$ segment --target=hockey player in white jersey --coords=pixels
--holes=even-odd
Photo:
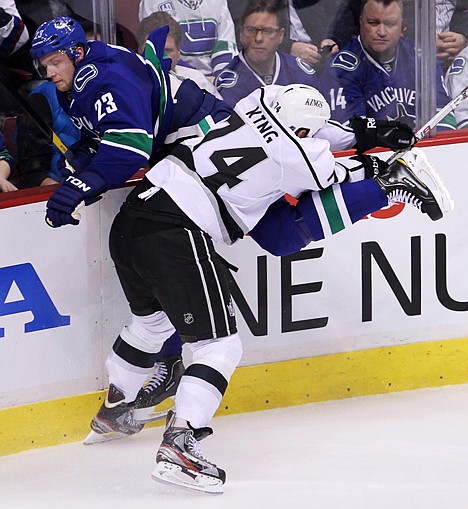
[[[126,338],[129,355],[125,364],[111,354],[107,363],[110,384],[109,399],[115,386],[127,401],[133,401],[145,375],[140,372],[146,358],[159,350],[169,328],[174,326],[191,351],[192,360],[181,379],[176,395],[175,413],[169,412],[162,443],[156,457],[155,480],[207,492],[220,493],[226,478],[225,472],[202,456],[199,441],[213,432],[207,426],[218,407],[231,377],[241,358],[242,348],[236,325],[234,308],[230,293],[227,263],[215,253],[213,241],[231,244],[253,229],[271,205],[286,192],[301,199],[344,181],[351,185],[366,179],[385,197],[385,205],[394,197],[416,206],[435,220],[443,216],[443,202],[436,199],[434,192],[449,201],[449,197],[435,175],[428,188],[401,159],[389,166],[375,157],[361,156],[338,163],[331,154],[329,138],[339,145],[339,127],[328,124],[329,108],[323,98],[315,89],[301,85],[288,87],[267,87],[258,90],[240,102],[229,119],[218,124],[205,137],[187,141],[154,167],[130,194],[113,223],[110,238],[110,250],[124,291],[134,316],[132,331]]]

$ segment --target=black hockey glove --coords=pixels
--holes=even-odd
[[[71,145],[65,153],[61,155],[57,163],[57,168],[65,179],[75,172],[80,172],[86,169],[91,163],[93,158],[97,151],[98,147],[97,143],[90,138],[84,138]]]
[[[386,162],[376,157],[369,155],[358,155],[350,158],[350,159],[358,161],[361,163],[364,169],[365,178],[368,179],[374,178],[380,174],[385,172],[389,166]],[[359,168],[353,168],[353,171]]]
[[[373,118],[362,118],[357,116],[349,120],[350,125],[354,132],[357,142],[355,146],[358,153],[362,153],[377,146],[389,148],[395,151],[406,149],[410,149],[415,142],[414,134],[410,127],[398,121],[377,120]]]
[[[108,189],[108,184],[102,176],[92,171],[85,171],[76,176],[70,175],[57,191],[56,190],[49,199],[46,206],[46,223],[53,228],[59,227],[67,224],[78,225],[81,217],[78,211],[83,205],[89,205],[101,199],[100,195]]]

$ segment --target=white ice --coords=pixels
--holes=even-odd
[[[155,454],[162,435],[162,427],[146,429],[139,434],[123,440],[89,446],[76,443],[25,452],[0,458],[0,509],[23,509],[261,509],[468,509],[468,385],[455,386],[341,400],[218,418],[213,419],[214,435],[203,441],[204,455],[227,471],[227,480],[224,495],[210,495],[177,489],[154,482],[151,478]]]

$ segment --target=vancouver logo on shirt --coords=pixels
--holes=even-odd
[[[88,64],[78,71],[77,75],[75,76],[74,83],[74,87],[77,92],[81,92],[85,87],[88,82],[93,79],[98,75],[98,70],[94,64]]]

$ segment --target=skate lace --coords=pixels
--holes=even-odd
[[[400,202],[409,204],[421,210],[422,201],[413,194],[406,190],[393,190],[388,196],[389,201],[394,202]]]
[[[193,432],[194,431],[190,431],[186,434],[186,438],[185,441],[191,454],[204,461],[207,462],[206,458],[203,457],[202,450],[201,446],[198,440],[194,437]]]
[[[163,384],[166,379],[168,372],[166,364],[162,362],[156,364],[156,370],[150,381],[148,383],[143,389],[143,392],[150,393]]]

